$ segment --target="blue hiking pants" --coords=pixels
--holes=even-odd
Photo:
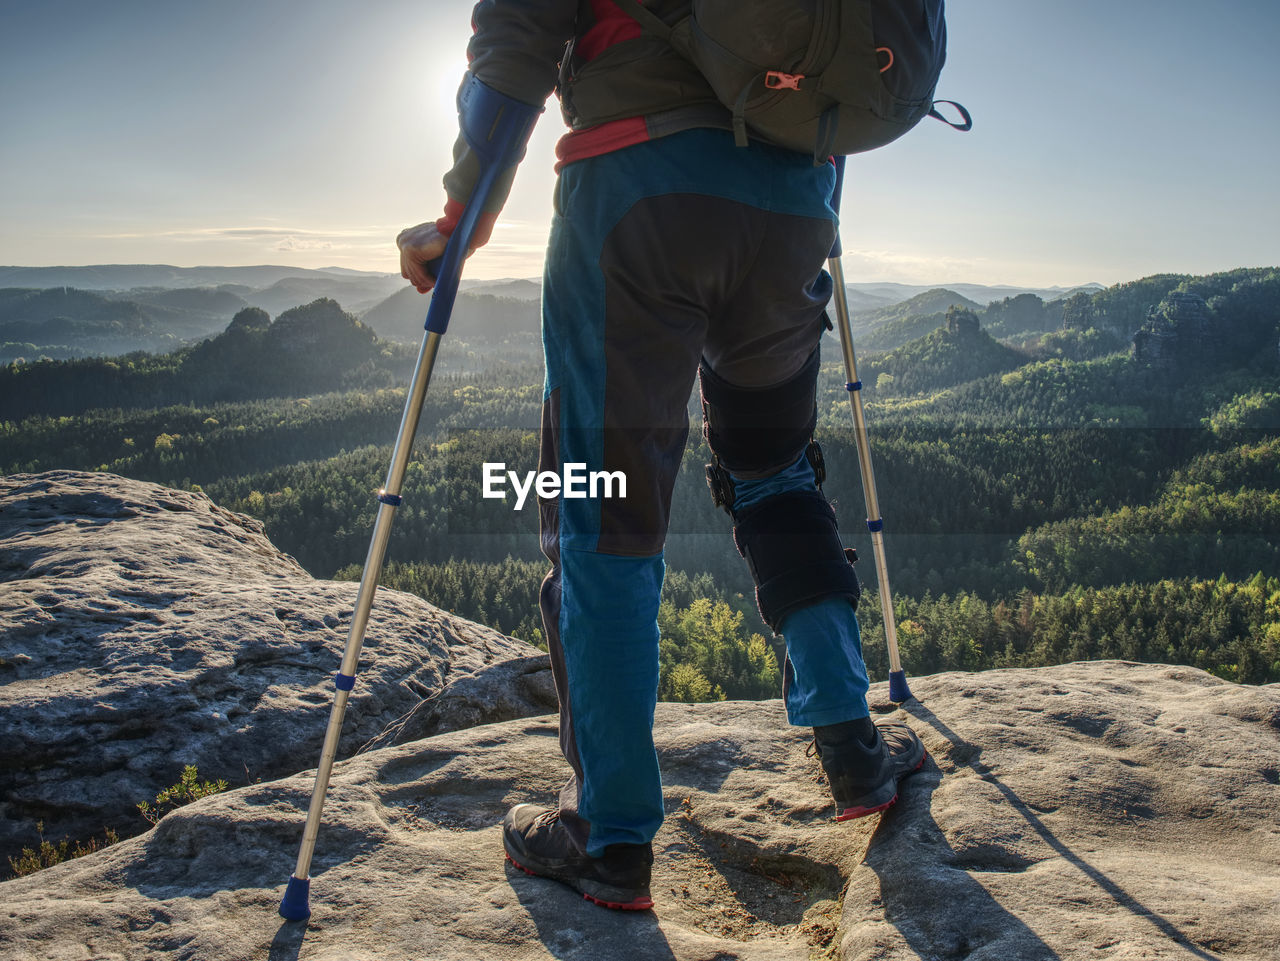
[[[560,172],[543,289],[543,337],[546,367],[539,470],[560,473],[569,465],[625,477],[625,497],[603,496],[540,498],[541,547],[554,566],[541,588],[541,609],[560,702],[560,743],[574,773],[560,795],[561,818],[581,847],[595,857],[612,842],[645,843],[654,836],[663,819],[663,796],[652,731],[659,673],[658,613],[670,500],[688,434],[687,404],[701,359],[725,381],[747,388],[770,386],[796,376],[818,346],[832,283],[823,268],[834,238],[831,165],[815,168],[807,155],[758,144],[739,149],[725,130],[691,130],[568,165]],[[794,612],[780,625],[788,647],[785,694],[790,721],[799,725],[827,724],[866,716],[867,680],[853,608],[845,599],[830,599]],[[736,484],[738,506],[785,491],[814,488],[814,475],[803,459],[792,467]]]

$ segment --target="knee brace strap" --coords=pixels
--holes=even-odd
[[[757,603],[765,622],[777,633],[784,618],[793,611],[833,596],[846,596],[856,608],[861,588],[852,565],[857,555],[843,548],[838,533],[834,510],[819,491],[801,491],[776,495],[735,516],[734,540],[739,551],[746,559],[756,585]]]
[[[815,349],[800,371],[783,383],[767,388],[746,388],[735,386],[717,375],[703,362],[699,368],[705,437],[711,450],[725,469],[739,474],[762,472],[783,468],[794,462],[809,443],[816,425],[816,381],[819,365],[819,354]]]
[[[713,457],[713,462],[705,467],[707,483],[715,506],[722,508],[732,516],[736,492],[734,481],[730,473],[720,462],[718,457]],[[813,472],[817,488],[821,490],[826,478],[825,459],[820,444],[815,440],[811,440],[805,449],[805,455]]]

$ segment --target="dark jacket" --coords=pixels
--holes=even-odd
[[[695,127],[731,128],[731,115],[696,68],[673,51],[663,40],[643,33],[639,24],[610,0],[480,0],[473,12],[474,33],[468,48],[471,72],[487,85],[522,102],[540,105],[556,89],[569,131],[556,147],[560,165]],[[478,164],[461,137],[454,146],[454,166],[443,178],[449,200],[439,227],[450,233],[478,176]],[[498,183],[485,206],[488,214],[475,239],[483,243],[510,190],[514,168]],[[669,23],[689,14],[689,0],[646,0],[646,6]]]

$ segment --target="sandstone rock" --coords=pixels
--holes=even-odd
[[[128,835],[147,827],[134,808],[177,780],[185,764],[195,764],[204,778],[224,778],[234,786],[285,776],[316,764],[333,697],[332,678],[340,663],[355,602],[356,584],[316,581],[266,539],[259,521],[215,507],[206,497],[104,474],[57,473],[0,477],[0,860],[37,841],[35,822],[43,820],[45,837],[83,839],[111,826]],[[554,710],[547,685],[508,690],[506,673],[487,682],[485,672],[511,659],[537,658],[535,648],[444,612],[411,595],[381,589],[376,596],[357,684],[349,705],[339,756],[346,756],[455,681],[466,677],[466,698],[436,700],[432,731]]]
[[[780,702],[660,705],[655,734],[663,765],[668,817],[656,841],[655,912],[629,916],[597,908],[556,883],[529,877],[503,863],[497,821],[512,802],[549,800],[564,776],[552,719],[516,720],[365,753],[337,766],[314,865],[309,924],[282,922],[275,912],[296,853],[312,777],[303,775],[210,798],[167,816],[155,830],[91,856],[1,884],[0,958],[62,959],[418,959],[692,961],[767,959],[1223,959],[1273,961],[1280,938],[1280,786],[1280,686],[1244,688],[1186,668],[1101,662],[911,679],[918,701],[893,712],[883,683],[871,689],[876,713],[906,721],[918,731],[931,753],[924,769],[903,784],[899,803],[884,815],[835,825],[816,762],[805,757],[806,732],[786,727]]]
[[[378,736],[363,746],[361,752],[407,743],[446,732],[488,723],[531,716],[530,704],[539,704],[554,711],[558,705],[548,654],[537,654],[498,662],[475,674],[456,678],[390,725]]]

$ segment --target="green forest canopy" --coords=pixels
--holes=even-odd
[[[1048,303],[1031,294],[925,315],[927,330],[885,352],[860,358],[904,662],[910,674],[1114,657],[1188,664],[1252,684],[1280,680],[1280,271],[1252,268],[1201,277],[1161,275]],[[275,317],[246,307],[221,335],[169,354],[16,364],[0,369],[0,468],[7,473],[64,468],[98,470],[205,491],[222,505],[262,518],[273,541],[317,576],[357,576],[402,405],[412,350],[383,341],[331,301],[322,300]],[[496,326],[481,337],[460,327],[444,345],[395,523],[385,583],[537,643],[542,639],[535,594],[547,565],[538,553],[535,515],[479,497],[481,464],[502,459],[520,471],[536,467],[541,377],[525,333]],[[676,490],[661,624],[662,695],[682,699],[773,696],[783,652],[754,611],[751,584],[729,538],[729,519],[710,504],[701,475],[708,453],[694,428]],[[883,674],[883,640],[843,374],[830,347],[823,368],[818,431],[844,536],[865,558],[859,568],[868,590],[860,609],[868,663]],[[889,314],[879,329],[921,327],[920,315]]]

